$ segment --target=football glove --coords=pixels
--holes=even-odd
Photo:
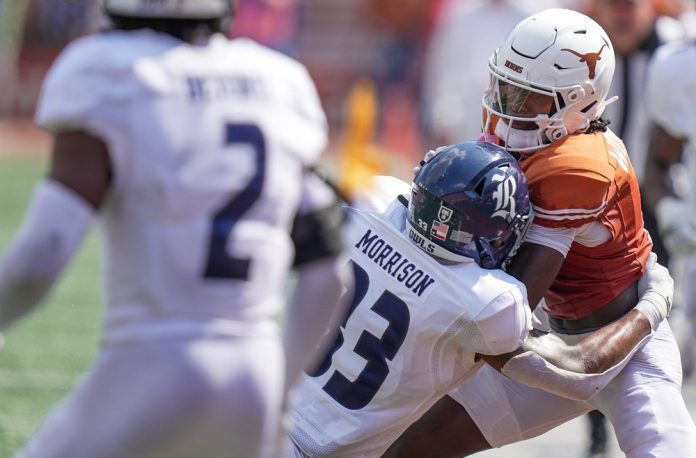
[[[674,283],[667,268],[657,263],[657,254],[651,253],[648,259],[645,271],[638,283],[638,292],[640,296],[639,301],[635,308],[645,315],[650,322],[652,330],[655,330],[663,320],[669,316],[673,301]]]
[[[670,255],[677,256],[683,256],[691,254],[696,248],[696,227],[691,221],[689,217],[691,213],[687,202],[678,198],[669,196],[661,199],[656,205],[655,212],[659,232],[663,242]]]

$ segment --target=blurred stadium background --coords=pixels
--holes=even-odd
[[[329,121],[331,142],[325,156],[326,167],[342,185],[349,187],[371,173],[389,173],[408,179],[411,167],[429,146],[420,118],[423,59],[430,31],[441,16],[445,4],[456,0],[240,0],[232,35],[249,37],[295,57],[307,65],[317,85]],[[99,344],[99,330],[102,311],[100,249],[93,233],[42,309],[7,332],[5,348],[0,351],[0,457],[11,457],[52,406],[79,380],[95,354]],[[55,57],[71,39],[104,27],[99,0],[0,0],[0,254],[17,230],[34,185],[45,173],[50,138],[33,124],[32,117],[43,77]],[[582,456],[585,448],[585,423],[576,420],[540,438],[481,455],[491,457]],[[516,2],[536,11],[554,5],[572,6],[583,2],[529,0]],[[696,385],[692,380],[684,389],[692,412],[696,417]],[[621,456],[614,443],[609,456]]]

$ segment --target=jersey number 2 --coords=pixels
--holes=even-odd
[[[237,194],[215,214],[212,222],[208,254],[208,259],[205,271],[205,278],[234,279],[247,280],[249,273],[250,259],[233,257],[227,253],[227,241],[235,225],[246,211],[248,211],[261,194],[265,178],[266,146],[263,134],[258,126],[250,124],[226,124],[225,146],[231,146],[237,144],[244,144],[252,147],[255,160],[255,171],[247,186],[238,194]]]
[[[352,351],[366,360],[366,365],[353,382],[336,368],[323,388],[332,398],[348,409],[355,410],[365,407],[373,398],[386,379],[389,373],[388,361],[392,360],[403,343],[409,327],[410,317],[409,309],[403,301],[389,291],[384,291],[370,309],[386,320],[388,324],[381,338],[363,329]],[[354,269],[355,284],[354,296],[348,313],[341,326],[345,330],[349,318],[365,296],[369,287],[369,278],[365,270],[351,260]],[[344,343],[343,334],[339,333],[333,345],[315,372],[308,375],[315,377],[322,375],[330,368],[333,355]]]

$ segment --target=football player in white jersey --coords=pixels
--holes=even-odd
[[[102,349],[84,380],[45,421],[19,455],[26,457],[251,457],[275,453],[286,386],[292,383],[311,358],[350,274],[341,253],[341,211],[330,188],[310,172],[324,147],[327,135],[325,119],[314,87],[305,68],[296,61],[247,40],[229,40],[222,34],[233,14],[233,0],[105,0],[104,5],[114,29],[75,41],[58,57],[43,86],[35,120],[55,135],[49,176],[38,185],[21,230],[0,263],[0,325],[4,328],[27,313],[45,296],[82,241],[92,221],[99,223],[104,246],[106,303]],[[292,265],[298,270],[297,288],[289,308],[285,353],[276,318],[286,304],[286,281]]]
[[[337,339],[317,368],[303,376],[291,397],[290,412],[294,425],[284,454],[288,457],[327,456],[356,458],[380,456],[399,435],[453,387],[477,371],[484,359],[506,374],[563,395],[585,399],[593,395],[629,357],[603,354],[609,340],[632,347],[651,332],[649,320],[637,312],[573,347],[546,334],[528,338],[532,318],[524,285],[500,269],[514,255],[532,218],[526,180],[517,162],[499,147],[483,142],[465,142],[444,149],[417,172],[409,197],[402,195],[382,213],[351,209],[346,235],[355,277],[355,293]],[[657,266],[664,286],[669,290],[672,283],[664,268]],[[639,332],[625,332],[619,327],[632,320]]]
[[[681,293],[679,304],[683,304],[683,311],[675,316],[683,318],[685,322],[675,323],[682,332],[677,333],[682,359],[682,366],[686,375],[692,375],[696,367],[696,282],[690,280],[696,277],[696,194],[693,189],[696,185],[696,107],[693,102],[696,95],[696,82],[693,77],[696,67],[696,42],[670,44],[659,48],[649,68],[647,100],[653,124],[646,168],[645,198],[655,213],[661,234],[670,253],[671,267],[675,277],[675,289]]]

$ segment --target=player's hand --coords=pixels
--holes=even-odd
[[[669,316],[671,310],[674,290],[674,283],[669,273],[668,269],[657,262],[657,256],[654,252],[649,255],[644,274],[638,283],[638,291],[640,296],[638,304],[636,308],[648,318],[651,324],[652,329],[655,330],[660,323]]]
[[[413,168],[412,173],[413,171],[414,178],[418,174],[422,166],[429,162],[436,155],[440,152],[449,146],[440,146],[433,150],[429,150],[424,157],[417,166]]]
[[[669,196],[661,199],[658,203],[655,209],[655,213],[661,238],[670,255],[679,256],[683,256],[688,255],[696,249],[696,227],[691,221],[689,216],[691,213],[688,204],[684,200]]]

